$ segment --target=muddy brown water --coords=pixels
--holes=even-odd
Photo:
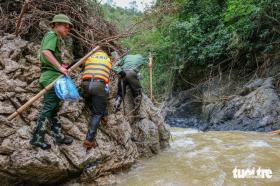
[[[227,185],[231,186],[240,185],[265,186],[280,186],[280,135],[276,135],[267,133],[245,132],[236,131],[228,132],[201,132],[191,129],[175,128],[171,128],[173,139],[169,148],[162,152],[158,155],[150,159],[141,160],[129,171],[118,174],[118,186],[194,186],[213,185],[218,186]],[[233,178],[237,175],[239,178]],[[247,178],[240,178],[243,176]]]

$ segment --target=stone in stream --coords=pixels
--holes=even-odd
[[[78,182],[93,182],[103,184],[113,183],[114,178],[110,175],[132,165],[141,157],[149,157],[160,152],[161,149],[169,145],[169,141],[170,133],[163,119],[160,115],[158,109],[154,107],[150,100],[145,95],[140,108],[140,113],[141,117],[134,117],[134,113],[130,113],[133,109],[132,97],[129,90],[125,100],[125,105],[126,115],[121,111],[116,114],[112,114],[112,107],[115,100],[117,85],[116,80],[112,81],[110,87],[110,94],[108,123],[99,127],[96,138],[98,144],[97,148],[87,151],[81,146],[85,138],[89,116],[89,112],[82,99],[78,102],[65,102],[60,110],[59,115],[62,122],[63,131],[74,138],[74,143],[70,146],[58,146],[53,142],[53,138],[46,134],[46,141],[52,145],[52,149],[44,151],[38,148],[32,147],[29,143],[31,136],[32,129],[35,127],[38,111],[41,105],[41,99],[37,100],[31,107],[11,122],[7,121],[6,117],[15,111],[17,107],[23,104],[35,95],[39,90],[38,81],[40,69],[39,68],[40,64],[36,57],[39,46],[24,41],[11,35],[6,35],[0,38],[0,87],[1,91],[0,100],[0,129],[0,185],[11,184],[58,184],[76,178]],[[75,83],[79,86],[80,82],[80,76]]]

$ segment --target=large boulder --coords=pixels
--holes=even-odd
[[[227,100],[209,104],[205,104],[203,108],[203,112],[209,123],[207,130],[232,130],[255,131],[263,132],[275,130],[280,128],[280,101],[277,93],[273,84],[273,78],[268,78],[266,79],[258,79],[245,85],[243,89],[239,93],[239,94],[231,97]]]
[[[208,80],[207,82],[200,84],[193,88],[178,93],[166,101],[162,111],[162,113],[168,123],[172,126],[176,126],[190,128],[196,128],[203,131],[214,130],[230,130],[253,131],[266,132],[275,130],[280,128],[280,101],[275,84],[276,80],[274,78],[275,76],[258,79],[253,79],[246,83],[246,79],[242,79],[237,71],[232,74],[232,79],[226,78],[216,77]]]
[[[55,184],[62,183],[70,179],[75,178],[80,182],[99,182],[105,184],[107,183],[101,178],[106,178],[119,170],[130,167],[136,160],[143,156],[148,157],[158,153],[160,150],[168,145],[170,133],[158,111],[146,96],[143,97],[141,105],[138,112],[134,110],[134,105],[129,91],[125,100],[125,114],[121,111],[116,114],[112,113],[112,107],[115,101],[117,80],[112,81],[110,88],[109,113],[107,125],[100,125],[96,136],[98,147],[87,151],[82,147],[82,143],[85,138],[89,116],[89,112],[82,99],[78,102],[65,102],[60,110],[59,115],[64,133],[74,138],[73,144],[69,146],[62,145],[58,146],[54,143],[53,139],[48,132],[46,135],[46,141],[51,144],[52,148],[46,151],[32,147],[29,143],[32,131],[35,126],[38,111],[41,105],[41,99],[35,101],[31,107],[11,121],[7,121],[7,116],[11,114],[21,105],[32,98],[39,91],[38,84],[38,80],[40,73],[40,64],[36,57],[39,46],[33,44],[14,37],[13,35],[6,35],[0,38],[0,88],[1,92],[0,97],[0,171],[1,185],[19,183],[32,184]],[[80,76],[75,76],[77,87],[80,83]]]

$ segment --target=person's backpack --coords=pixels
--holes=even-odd
[[[59,98],[64,101],[75,101],[79,100],[80,96],[77,89],[75,85],[71,79],[71,78],[67,76],[62,76],[64,77],[59,78],[55,83],[54,89],[55,87],[55,92],[58,97]]]

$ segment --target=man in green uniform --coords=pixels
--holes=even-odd
[[[63,56],[62,49],[62,38],[67,36],[70,30],[70,27],[73,26],[69,18],[63,14],[59,14],[55,16],[50,24],[52,30],[47,32],[44,37],[41,43],[40,54],[39,58],[41,63],[41,75],[39,81],[40,87],[43,88],[52,82],[62,74],[68,75],[68,71],[62,61]],[[39,147],[44,150],[51,148],[51,145],[46,143],[44,140],[44,136],[46,131],[46,126],[48,122],[50,125],[52,135],[55,139],[56,144],[64,144],[69,145],[73,142],[72,138],[65,136],[61,133],[61,125],[57,118],[57,113],[59,110],[60,103],[60,99],[55,94],[54,88],[45,93],[43,100],[43,106],[40,111],[33,134],[30,144],[34,146]]]
[[[125,56],[113,66],[113,71],[118,74],[119,74],[120,78],[118,82],[118,90],[116,100],[114,107],[114,111],[116,112],[120,110],[120,106],[122,101],[123,100],[126,93],[126,87],[127,85],[131,88],[132,94],[134,98],[135,107],[139,107],[141,100],[141,86],[139,80],[138,74],[142,65],[148,64],[147,60],[141,55],[139,54],[135,54],[137,55],[127,55]],[[151,65],[150,63],[149,66]]]

